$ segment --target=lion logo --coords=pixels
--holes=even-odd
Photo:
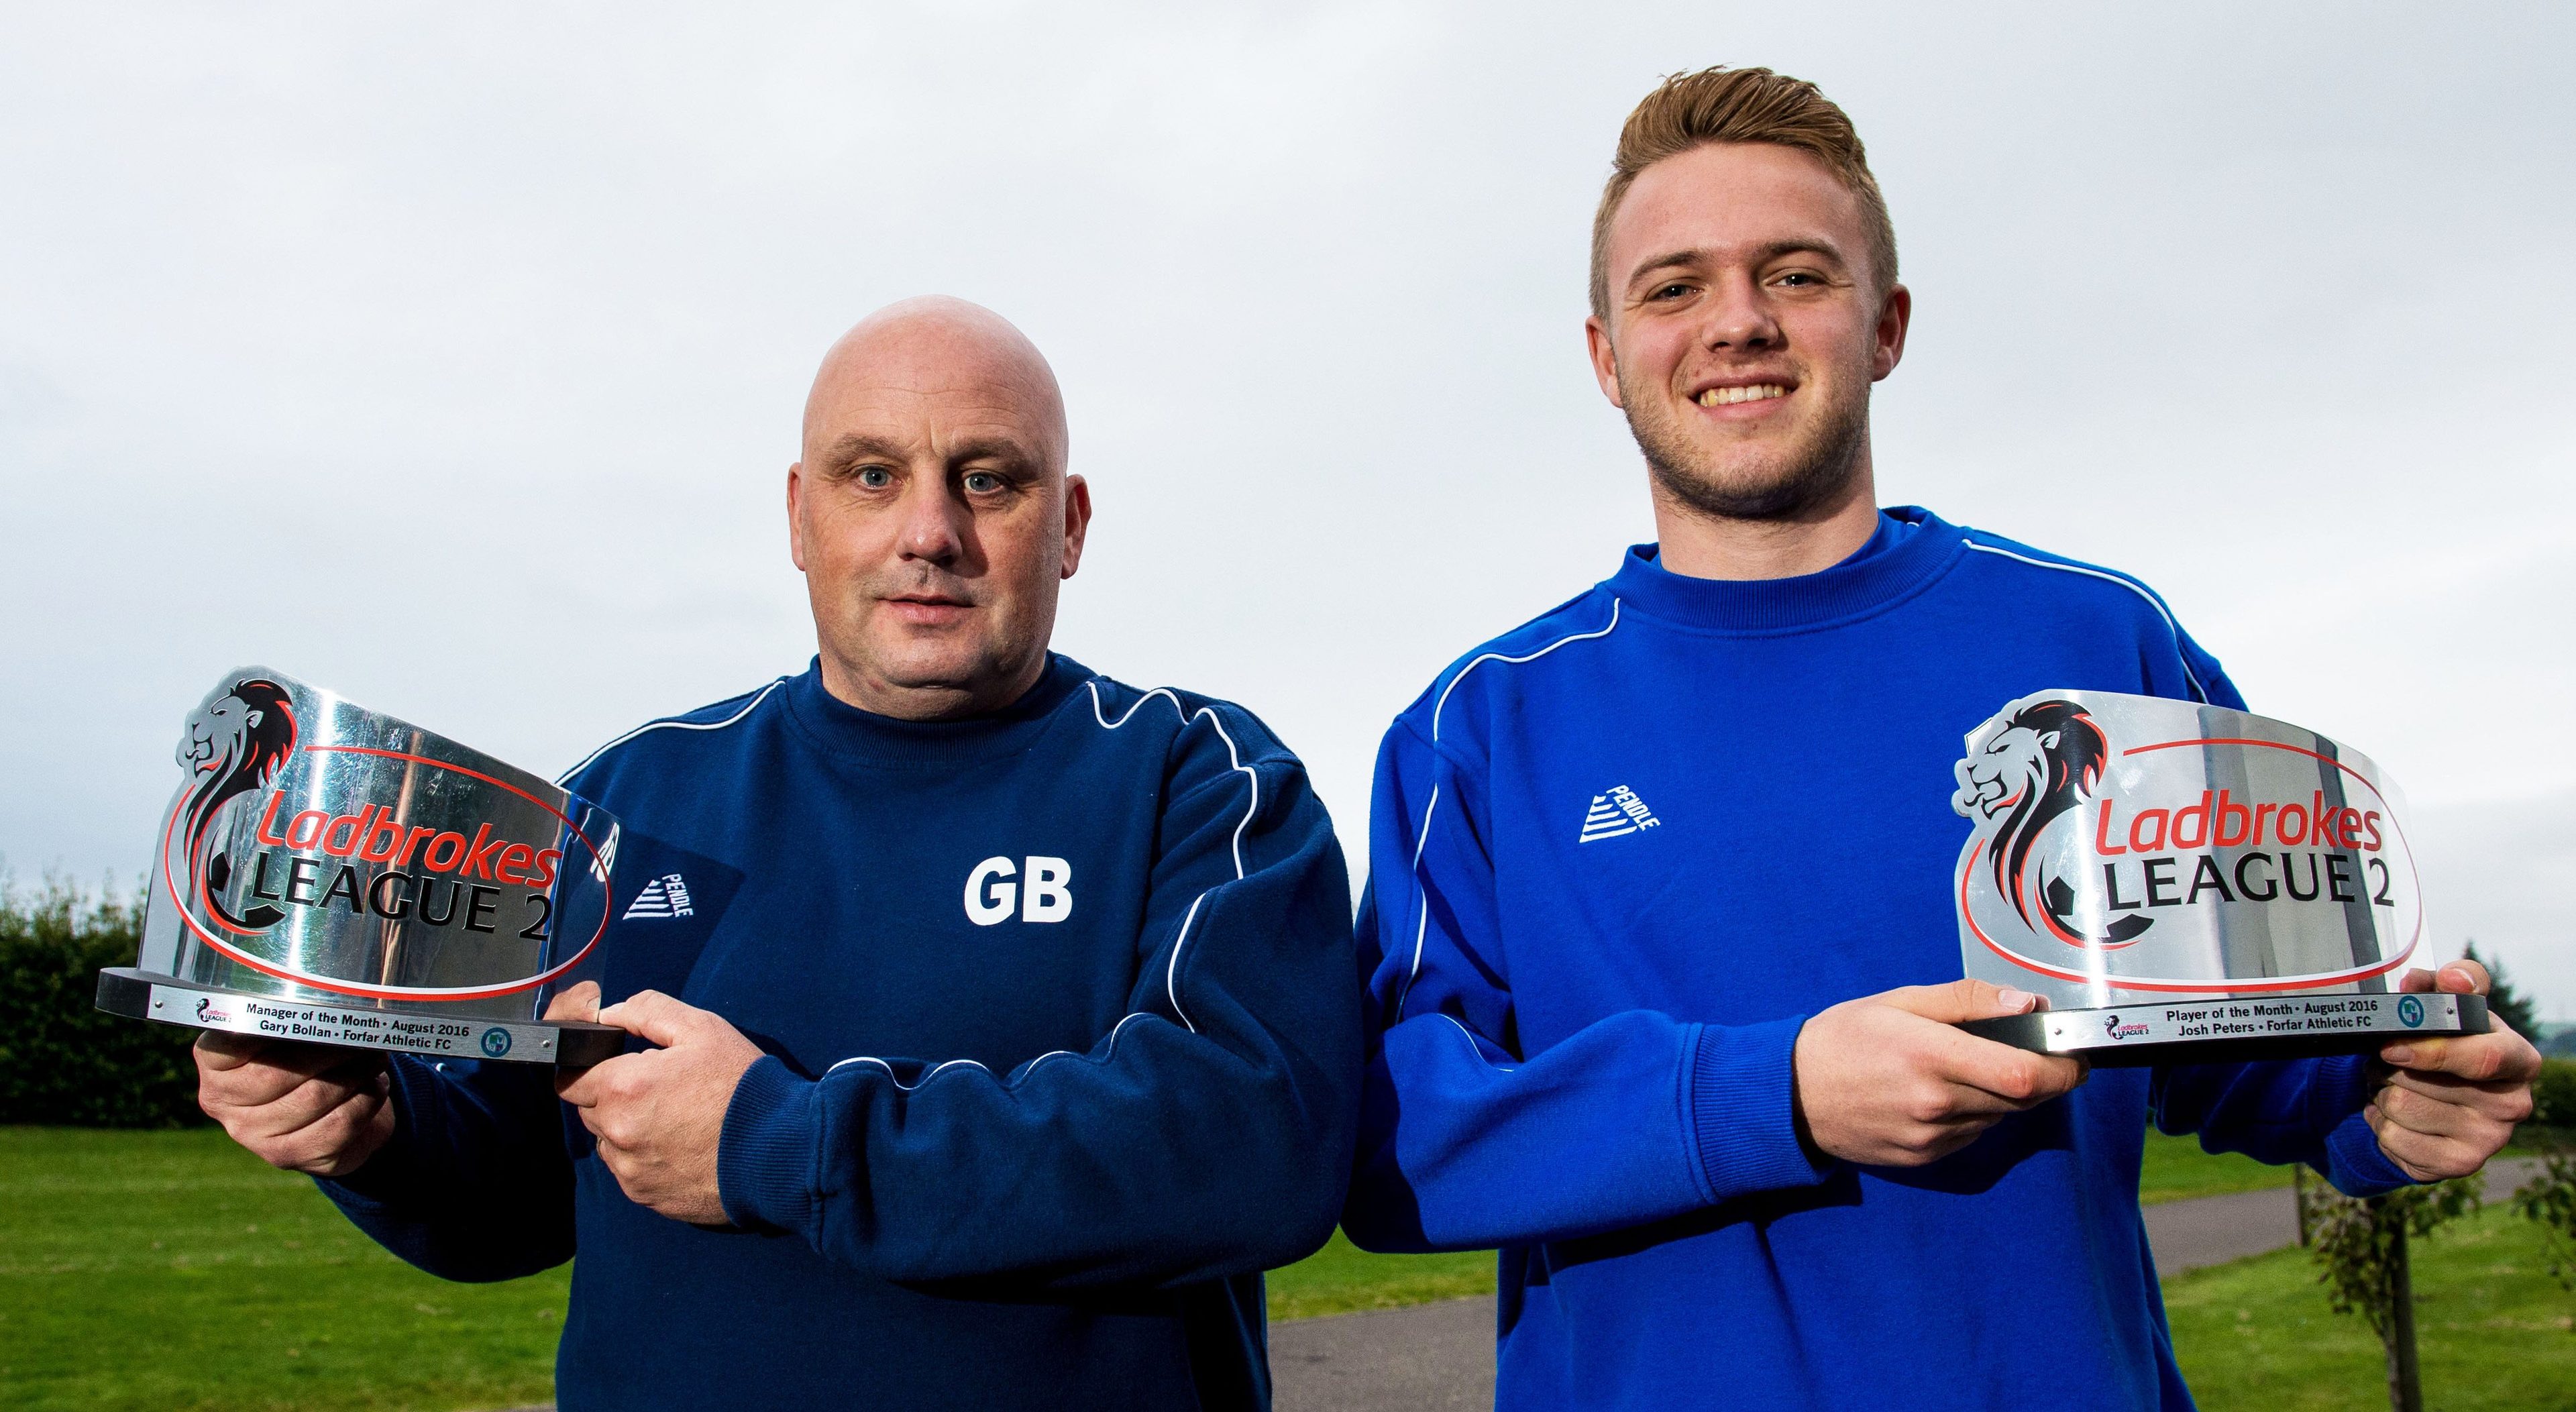
[[[204,857],[216,820],[236,799],[268,785],[293,753],[298,731],[287,691],[276,682],[247,676],[212,694],[188,718],[175,758],[190,780],[180,812],[181,844],[197,885],[195,890],[212,914],[237,930],[256,930],[276,923],[284,914],[263,904],[234,919],[213,898],[230,883],[230,862],[220,851]]]
[[[2035,934],[2046,930],[2071,944],[2126,945],[2153,924],[2149,918],[2119,918],[2099,936],[2083,930],[2073,916],[2075,891],[2063,878],[2045,879],[2039,891],[2044,916],[2034,920],[2026,887],[2028,859],[2044,830],[2059,817],[2079,807],[2098,783],[2110,749],[2103,733],[2083,707],[2063,699],[2035,702],[2014,714],[1979,753],[1957,762],[1958,787],[1953,810],[1989,828],[1990,863],[1996,887]]]

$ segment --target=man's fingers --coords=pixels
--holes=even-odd
[[[1994,1096],[2018,1111],[2069,1093],[2083,1082],[2088,1072],[2083,1062],[2070,1057],[2038,1054],[1961,1033],[1957,1036],[1964,1042],[1945,1055],[1944,1077],[1956,1083]]]
[[[582,1070],[558,1073],[556,1083],[559,1098],[581,1109],[593,1108],[605,1099],[614,1088],[630,1081],[637,1066],[649,1056],[645,1054],[621,1054]]]
[[[2407,1127],[2374,1103],[2362,1111],[2384,1154],[2409,1176],[2419,1181],[2431,1181],[2468,1175],[2484,1165],[2490,1146],[2445,1135],[2429,1134]]]
[[[2486,968],[2479,962],[2463,959],[2448,963],[2441,967],[2436,977],[2438,989],[2445,993],[2486,995],[2492,982]]]
[[[2383,1046],[2379,1058],[2393,1068],[2420,1073],[2449,1074],[2480,1082],[2527,1083],[2541,1072],[2540,1055],[2526,1039],[2501,1026],[2487,1034],[2455,1037],[2432,1037],[2408,1040]]]
[[[2040,997],[2021,990],[1997,987],[1980,979],[1967,978],[1939,985],[1904,987],[1884,992],[1871,999],[1946,1025],[1969,1020],[2027,1013],[2036,1006]]]
[[[257,1058],[276,1042],[256,1036],[209,1030],[199,1032],[194,1042],[194,1048],[201,1071],[224,1072],[240,1067]]]
[[[2413,968],[2402,973],[2399,978],[2399,993],[2431,993],[2436,989],[2435,978],[2432,972],[2419,968]]]
[[[647,990],[597,1012],[598,1022],[622,1027],[656,1045],[668,1047],[676,1043],[707,1013],[657,991]]]
[[[2501,1140],[2514,1123],[2505,1113],[2527,1104],[2514,1104],[2505,1096],[2471,1092],[2467,1099],[2392,1084],[2375,1095],[2371,1104],[2402,1127],[2423,1134],[2458,1138],[2467,1141]]]
[[[2421,1101],[2454,1107],[2508,1126],[2527,1120],[2534,1106],[2528,1085],[2512,1082],[2479,1082],[2441,1074],[2421,1074],[2401,1070],[2389,1076],[2379,1093],[2403,1092]]]
[[[557,994],[549,1004],[543,1018],[551,1022],[596,1022],[600,1011],[601,989],[597,982],[584,980]]]
[[[380,1098],[371,1074],[348,1079],[326,1078],[308,1079],[279,1097],[265,1103],[231,1107],[226,1127],[237,1138],[281,1139],[303,1132],[351,1102],[374,1102]]]

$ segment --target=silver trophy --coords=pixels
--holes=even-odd
[[[2103,1066],[2368,1051],[2401,1036],[2485,1033],[2487,1009],[2480,996],[2396,993],[2395,978],[2411,964],[2423,967],[2424,912],[2399,789],[2367,758],[2298,726],[2230,709],[2120,693],[2057,689],[2017,699],[1968,735],[1952,805],[1972,823],[1952,884],[1967,975],[2042,995],[2046,1008],[2028,1015],[1970,1022],[1965,1029],[2031,1050],[2076,1054]]]
[[[101,971],[97,1004],[106,1011],[183,1026],[443,1057],[584,1066],[618,1053],[625,1036],[614,1027],[539,1019],[555,985],[593,956],[606,930],[620,825],[604,810],[541,779],[442,737],[263,668],[229,672],[189,717],[176,754],[183,780],[161,821],[137,965]]]

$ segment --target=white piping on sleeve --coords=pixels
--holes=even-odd
[[[610,750],[651,731],[663,729],[702,731],[721,729],[735,724],[744,719],[772,693],[790,679],[783,676],[765,686],[735,714],[720,721],[703,723],[669,720],[649,722],[615,738],[599,747],[557,777],[554,782],[559,786]]]
[[[1439,738],[1441,716],[1448,698],[1460,682],[1477,667],[1490,660],[1515,665],[1533,661],[1571,643],[1605,637],[1614,631],[1620,622],[1622,599],[1613,597],[1611,618],[1603,628],[1566,636],[1528,654],[1518,657],[1490,652],[1475,656],[1451,678],[1436,699],[1431,725],[1431,742],[1436,748]],[[1399,994],[1396,1018],[1401,1021],[1411,985],[1418,976],[1427,931],[1428,895],[1421,878],[1420,864],[1440,790],[1436,782],[1418,834],[1411,869],[1416,886],[1417,938],[1404,988]]]
[[[1229,754],[1230,768],[1244,775],[1250,790],[1247,805],[1230,838],[1231,854],[1237,882],[1246,876],[1241,850],[1242,836],[1259,809],[1258,773],[1241,761],[1239,748],[1213,706],[1202,706],[1195,714],[1187,711],[1177,695],[1168,688],[1156,688],[1143,694],[1114,722],[1108,719],[1099,689],[1099,678],[1088,681],[1096,722],[1108,731],[1122,728],[1150,698],[1161,695],[1172,703],[1184,729],[1198,719],[1206,719],[1223,739]],[[1198,1032],[1177,997],[1177,970],[1192,923],[1210,888],[1195,898],[1176,937],[1167,970],[1167,1000],[1192,1034]]]
[[[1448,1021],[1459,1032],[1469,1045],[1471,1054],[1479,1063],[1498,1072],[1513,1072],[1517,1066],[1493,1063],[1485,1057],[1474,1033],[1452,1015],[1440,1012],[1439,1017]]]
[[[1971,550],[1994,555],[2032,566],[2092,577],[2116,584],[2138,595],[2153,607],[2172,635],[2188,683],[2195,697],[2205,704],[2210,700],[2206,687],[2201,683],[2191,665],[2181,629],[2171,613],[2157,596],[2136,582],[2118,574],[2085,566],[2040,559],[2001,548],[1980,543],[1963,535],[1962,542]]]
[[[977,1060],[957,1059],[942,1062],[924,1073],[912,1084],[902,1083],[892,1065],[886,1060],[872,1056],[858,1056],[836,1062],[825,1071],[825,1077],[842,1067],[857,1064],[872,1064],[884,1070],[900,1090],[909,1091],[916,1089],[949,1068],[963,1066],[991,1072]]]

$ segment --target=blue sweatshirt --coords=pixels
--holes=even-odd
[[[541,1067],[396,1059],[397,1137],[351,1180],[323,1185],[360,1227],[415,1266],[460,1281],[523,1276],[578,1255],[557,1367],[562,1408],[1255,1408],[1268,1405],[1262,1270],[1310,1254],[1330,1234],[1349,1170],[1362,1059],[1346,871],[1326,815],[1293,755],[1239,707],[1166,690],[1139,692],[1055,656],[1041,682],[1011,708],[975,721],[924,725],[868,715],[829,696],[815,671],[629,734],[575,770],[566,784],[622,819],[615,921],[597,977],[610,1003],[650,987],[723,1015],[764,1050],[730,1100],[719,1149],[721,1199],[734,1228],[701,1230],[627,1200]]]
[[[1920,1169],[1855,1168],[1807,1149],[1792,1119],[1792,1045],[1805,1018],[1834,1003],[1904,985],[1958,980],[1963,966],[1947,887],[1965,828],[1949,804],[1964,734],[2013,697],[2053,686],[2241,703],[2221,671],[2137,582],[1906,509],[1888,513],[1865,550],[1826,572],[1778,581],[1710,581],[1669,573],[1643,545],[1605,583],[1460,659],[1396,719],[1379,755],[1361,936],[1374,1032],[1348,1232],[1364,1248],[1411,1251],[1501,1246],[1498,1407],[2186,1408],[2136,1201],[2146,1123],[2272,1162],[2311,1161],[2349,1193],[2402,1185],[2363,1120],[2363,1059],[2098,1071],[2074,1095],[2002,1121],[1965,1150]]]

